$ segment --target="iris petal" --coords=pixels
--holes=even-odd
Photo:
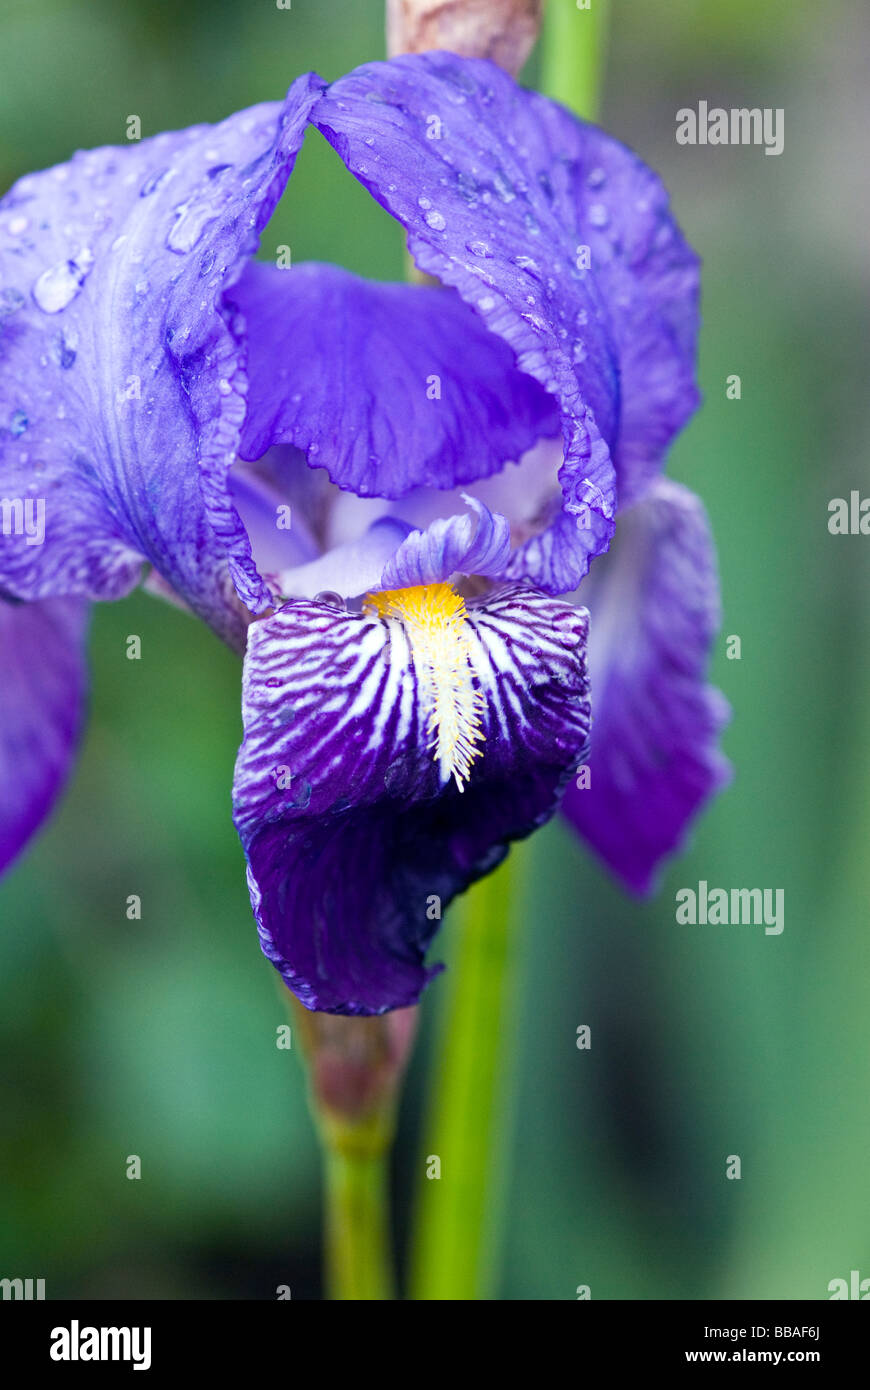
[[[464,515],[432,521],[425,531],[414,530],[405,538],[384,570],[379,584],[384,588],[400,588],[446,580],[455,574],[497,577],[505,573],[510,554],[510,526],[506,518],[489,510],[483,503],[471,496],[463,495],[463,499],[472,510],[474,518]]]
[[[565,457],[560,473],[565,508],[550,537],[525,547],[517,563],[536,584],[554,592],[573,588],[611,538],[617,487],[626,498],[641,490],[660,463],[662,450],[696,403],[693,368],[697,307],[697,264],[668,211],[667,198],[659,181],[629,150],[545,98],[523,90],[491,63],[436,52],[365,65],[330,86],[311,117],[358,179],[407,230],[410,250],[420,268],[452,286],[513,349],[519,365],[554,395],[560,405]]]
[[[589,721],[584,649],[587,629],[586,613],[525,587],[509,586],[467,611],[466,636],[473,675],[482,699],[482,750],[463,793],[444,780],[431,751],[430,715],[406,632],[398,621],[341,613],[323,603],[295,601],[250,627],[243,696],[245,736],[235,771],[234,816],[247,856],[249,884],[262,947],[290,987],[308,1007],[346,1014],[371,1014],[413,1003],[433,971],[424,965],[426,948],[450,899],[503,859],[509,842],[526,835],[552,815],[565,782],[585,752]]]
[[[332,591],[345,599],[361,598],[365,593],[382,586],[382,573],[410,531],[407,524],[386,515],[374,522],[361,536],[325,551],[323,555],[309,563],[283,572],[280,577],[282,593],[288,597],[315,597],[319,591]]]
[[[729,712],[723,697],[705,682],[709,655],[719,624],[719,598],[713,543],[702,504],[690,491],[668,480],[660,480],[644,500],[621,515],[616,543],[580,592],[591,612],[590,669],[595,714],[589,768],[590,786],[569,788],[563,805],[568,818],[617,876],[638,893],[650,890],[659,861],[680,846],[690,821],[702,804],[728,781],[730,768],[716,746]]]
[[[190,606],[233,640],[243,640],[239,617],[228,597],[227,563],[243,598],[256,610],[267,604],[269,594],[253,565],[247,538],[229,498],[226,479],[244,413],[246,384],[239,343],[221,311],[220,296],[242,269],[286,182],[320,83],[304,77],[285,99],[240,112],[218,125],[165,134],[134,144],[77,154],[68,164],[20,179],[0,206],[0,495],[45,499],[45,544],[23,548],[14,537],[0,540],[0,575],[7,590],[27,599],[63,593],[110,599],[130,590],[147,559]]]
[[[81,728],[87,677],[84,649],[89,605],[72,599],[47,600],[35,603],[12,603],[0,598],[0,786],[0,872],[4,871],[48,815],[67,778]]]
[[[542,434],[558,429],[555,402],[535,380],[518,370],[509,350],[453,292],[370,282],[337,267],[306,263],[290,271],[250,264],[231,294],[246,322],[250,384],[241,455],[256,460],[272,443],[291,443],[307,450],[310,464],[323,467],[335,484],[362,495],[396,498],[421,485],[444,488],[492,474],[508,460],[517,459]]]

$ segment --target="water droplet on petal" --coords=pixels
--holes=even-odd
[[[471,254],[487,258],[492,257],[492,252],[490,246],[485,241],[477,240],[466,242],[466,248]]]
[[[503,202],[508,203],[515,199],[516,194],[513,186],[502,170],[497,169],[493,176],[493,185],[497,194]]]
[[[14,236],[22,234],[27,228],[29,224],[27,216],[17,216],[9,220],[7,225],[7,229],[10,234]]]
[[[464,171],[459,171],[456,176],[456,183],[459,194],[469,206],[475,205],[478,201],[478,186],[476,180],[469,174]]]
[[[442,214],[436,210],[432,210],[426,213],[425,219],[428,226],[435,230],[440,231],[444,230],[446,226],[446,220]]]
[[[21,409],[17,409],[11,414],[9,428],[13,437],[19,437],[24,433],[28,426],[28,418],[25,412]]]
[[[75,331],[70,329],[66,333],[61,329],[54,335],[51,345],[51,354],[53,359],[62,369],[67,370],[72,367],[76,359],[77,351],[78,337]]]
[[[174,171],[170,168],[164,168],[164,169],[156,171],[147,177],[140,189],[140,197],[145,197],[149,196],[159,189],[163,183],[173,176]]]
[[[494,308],[496,303],[495,299],[490,296],[486,296],[478,301],[478,306],[483,312],[487,312]]]
[[[606,226],[609,220],[609,214],[605,206],[599,202],[591,206],[588,213],[589,221],[593,226],[600,228]]]
[[[385,790],[389,793],[400,790],[407,777],[407,771],[405,761],[402,757],[397,757],[388,767],[384,775],[384,782]]]
[[[94,257],[89,248],[82,248],[74,259],[62,261],[42,273],[35,282],[32,291],[34,301],[43,312],[51,314],[59,312],[68,306],[79,292],[94,263]]]
[[[6,287],[0,291],[0,319],[8,316],[16,312],[24,305],[25,301],[24,295],[14,288]]]
[[[421,209],[425,210],[431,207],[431,200],[421,194],[418,198],[418,205]]]
[[[196,201],[192,199],[178,205],[174,210],[175,221],[167,235],[165,241],[167,248],[177,254],[186,254],[196,246],[201,238],[205,228],[217,215],[214,206],[201,200]]]
[[[599,167],[595,167],[589,173],[586,181],[588,187],[593,189],[601,187],[606,182],[606,175],[603,169]]]
[[[345,610],[345,602],[341,595],[334,591],[324,590],[315,594],[314,601],[322,603],[338,609]]]
[[[477,93],[477,84],[469,72],[463,68],[444,68],[443,73],[444,78],[463,92],[472,95]]]
[[[306,809],[310,804],[312,793],[312,784],[304,778],[293,778],[286,801],[295,809]]]

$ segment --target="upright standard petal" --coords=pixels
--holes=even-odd
[[[523,90],[491,63],[435,52],[364,66],[330,86],[311,116],[357,178],[408,231],[410,249],[419,267],[454,287],[477,310],[490,330],[510,343],[521,369],[536,378],[557,400],[561,413],[565,455],[560,474],[564,509],[546,533],[522,551],[513,569],[553,592],[573,589],[612,534],[618,470],[621,498],[642,492],[668,441],[695,405],[694,342],[697,317],[697,263],[669,213],[660,181],[629,150],[544,97]]]
[[[75,751],[83,719],[87,673],[84,649],[87,624],[87,604],[78,600],[60,599],[31,603],[13,603],[0,597],[0,802],[0,874],[7,868],[49,813],[66,780]]]
[[[508,460],[517,460],[542,434],[557,433],[558,417],[552,397],[533,379],[518,369],[509,347],[485,328],[476,314],[452,291],[435,292],[419,286],[374,283],[329,265],[304,264],[289,271],[263,265],[250,265],[230,295],[244,316],[248,345],[249,393],[240,453],[246,460],[258,459],[272,443],[290,443],[306,450],[310,464],[323,467],[334,483],[361,496],[399,497],[418,485],[447,488],[494,473]]]
[[[525,836],[552,815],[566,780],[585,754],[589,722],[585,654],[586,613],[523,586],[509,586],[467,610],[449,584],[374,595],[369,611],[353,616],[319,602],[295,601],[250,628],[243,699],[245,735],[235,772],[235,821],[247,855],[249,884],[263,950],[298,997],[310,1008],[345,1014],[374,1014],[413,1003],[433,971],[424,965],[425,950],[450,899],[501,861],[510,841]]]
[[[591,613],[589,658],[594,717],[591,752],[586,772],[569,789],[563,806],[569,819],[615,874],[636,892],[649,892],[660,860],[681,846],[688,825],[703,803],[727,782],[730,768],[716,746],[729,713],[725,700],[706,680],[710,651],[719,627],[719,599],[713,542],[701,502],[685,488],[664,478],[656,483],[645,499],[621,515],[615,546],[583,586],[581,594]]]
[[[286,183],[320,84],[303,77],[284,101],[243,110],[218,125],[164,134],[124,147],[77,153],[69,163],[19,180],[0,205],[0,496],[42,501],[45,523],[44,544],[27,548],[13,535],[0,539],[0,579],[7,591],[28,599],[57,594],[117,598],[134,584],[146,559],[193,609],[223,631],[238,636],[238,621],[227,597],[229,566],[243,599],[256,610],[268,604],[269,594],[252,564],[247,539],[228,494],[227,478],[244,413],[246,382],[239,343],[221,307],[222,292],[239,274]]]

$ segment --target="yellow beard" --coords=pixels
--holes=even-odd
[[[483,739],[479,717],[484,703],[484,695],[474,688],[465,602],[448,582],[368,594],[363,609],[384,619],[401,621],[406,634],[420,685],[421,701],[431,709],[427,732],[432,735],[429,747],[434,750],[443,783],[453,777],[460,792],[469,778],[472,761],[483,753],[474,745]]]

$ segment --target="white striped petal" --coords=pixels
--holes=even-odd
[[[530,832],[554,812],[562,788],[586,752],[589,722],[585,658],[586,612],[524,586],[510,585],[479,602],[451,607],[453,626],[436,622],[445,593],[430,594],[435,637],[420,622],[427,595],[413,589],[374,597],[380,611],[351,614],[317,601],[295,601],[250,628],[244,687],[245,738],[235,772],[235,820],[249,860],[249,878],[263,949],[305,1004],[336,1012],[372,1014],[416,1000],[428,976],[422,959],[440,913],[452,897],[502,859],[509,842]],[[451,765],[456,732],[470,708],[478,722],[472,758]],[[457,642],[453,656],[444,644]]]

